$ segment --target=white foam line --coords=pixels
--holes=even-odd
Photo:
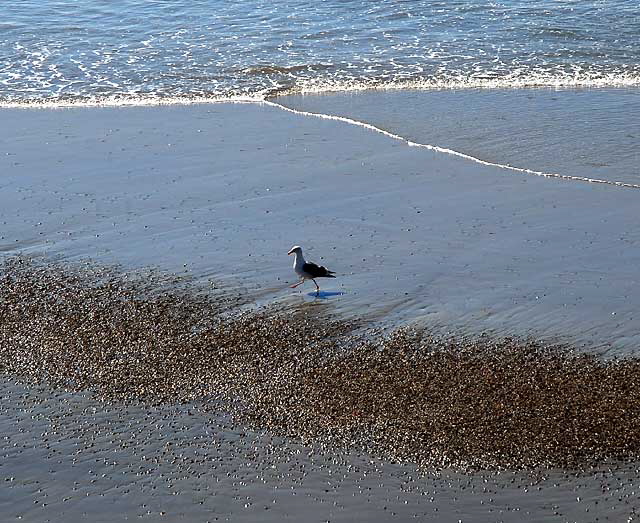
[[[254,96],[234,96],[214,98],[205,96],[199,97],[168,97],[164,98],[146,97],[130,97],[125,98],[111,97],[99,99],[62,101],[58,100],[52,101],[47,100],[20,102],[0,102],[0,109],[61,109],[107,107],[111,108],[126,107],[145,107],[206,104],[221,103],[261,103],[264,99],[262,95]]]
[[[640,185],[630,183],[578,176],[574,176],[557,173],[550,173],[512,166],[486,161],[470,155],[450,149],[434,145],[415,142],[408,139],[400,135],[390,132],[371,124],[357,120],[342,116],[293,109],[272,101],[265,100],[260,103],[278,108],[295,114],[343,122],[368,129],[398,141],[404,142],[407,146],[424,148],[430,150],[451,155],[475,162],[479,164],[531,175],[548,178],[555,178],[567,180],[600,184],[626,188],[640,189]]]

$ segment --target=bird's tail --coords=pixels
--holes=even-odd
[[[333,271],[331,271],[327,270],[327,275],[326,277],[334,278],[337,276],[334,276],[335,272]]]

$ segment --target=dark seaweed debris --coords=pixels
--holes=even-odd
[[[640,360],[609,361],[528,340],[483,337],[473,340],[443,339],[401,328],[385,338],[354,334],[348,324],[303,310],[284,311],[273,308],[239,311],[240,298],[224,293],[212,294],[187,286],[168,285],[166,278],[124,275],[103,268],[87,270],[14,258],[3,264],[0,281],[0,372],[9,376],[73,390],[93,390],[109,401],[140,401],[158,404],[201,401],[225,405],[250,424],[311,441],[321,441],[390,458],[425,464],[515,468],[545,466],[581,467],[607,459],[636,459],[640,451]]]

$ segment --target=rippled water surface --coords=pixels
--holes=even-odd
[[[411,1],[253,1],[237,3],[218,0],[169,2],[126,0],[25,0],[3,4],[0,25],[0,100],[5,102],[73,100],[107,97],[140,97],[257,95],[277,92],[339,90],[376,86],[451,87],[478,86],[638,86],[640,82],[640,19],[636,0],[589,2],[568,0],[532,2],[513,0],[500,2],[415,0]]]

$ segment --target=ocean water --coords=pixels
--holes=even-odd
[[[342,115],[377,125],[414,141],[446,147],[483,160],[553,173],[640,184],[640,10],[635,0],[586,2],[577,0],[449,1],[412,0],[288,2],[255,0],[239,3],[222,1],[52,0],[24,0],[2,4],[0,24],[0,106],[57,106],[73,104],[138,104],[203,102],[239,98],[253,100],[274,99],[302,110]]]
[[[428,88],[558,86],[640,86],[640,18],[636,0],[583,2],[579,0],[443,1],[270,1],[226,2],[222,0],[189,1],[87,0],[24,0],[3,4],[0,26],[0,96],[3,101],[78,99],[115,96],[200,96],[259,95],[283,92],[311,92],[376,87],[417,87]]]

